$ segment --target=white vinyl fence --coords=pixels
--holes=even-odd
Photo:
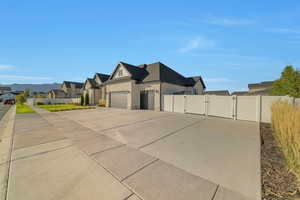
[[[27,99],[27,103],[32,105],[36,105],[37,103],[50,104],[80,104],[80,98],[59,98],[55,99],[47,98],[29,98],[31,99]]]
[[[290,97],[276,96],[229,96],[207,95],[164,95],[164,106],[163,110],[169,112],[188,113],[195,114],[199,114],[233,119],[236,120],[242,120],[262,122],[271,122],[271,106],[273,101],[280,100],[286,100],[297,105],[300,105],[300,99],[295,99]]]

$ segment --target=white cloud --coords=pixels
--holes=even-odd
[[[222,18],[212,17],[201,21],[204,23],[216,25],[227,26],[242,26],[254,24],[255,22],[254,20],[246,19],[242,19],[226,18]]]
[[[28,76],[12,75],[6,75],[0,74],[0,78],[3,79],[5,79],[9,81],[30,81],[45,80],[52,80],[52,78],[51,77],[47,77],[33,76]]]
[[[234,82],[236,81],[231,79],[225,78],[204,78],[204,81],[210,83],[229,83]]]
[[[204,49],[211,48],[215,47],[215,42],[211,40],[206,39],[202,37],[197,37],[199,38],[193,39],[188,41],[185,47],[178,49],[178,52],[182,53],[186,53],[196,49]]]
[[[286,28],[271,28],[264,30],[268,32],[281,33],[289,33],[296,34],[300,34],[300,29]]]
[[[13,69],[14,68],[16,67],[12,65],[10,65],[0,64],[0,71],[9,70]]]

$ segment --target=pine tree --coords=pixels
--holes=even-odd
[[[285,96],[287,95],[293,97],[299,98],[300,96],[300,72],[297,70],[292,67],[294,66],[286,66],[281,75],[280,79],[276,80],[274,83],[270,94],[276,96]]]
[[[81,94],[80,99],[80,105],[83,106],[84,104],[84,96],[85,95]]]

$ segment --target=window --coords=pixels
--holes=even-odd
[[[118,75],[119,77],[123,76],[123,71],[121,70],[118,71]]]

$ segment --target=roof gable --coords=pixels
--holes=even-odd
[[[115,68],[112,74],[110,75],[109,80],[111,80],[115,78],[122,78],[120,77],[118,77],[116,74],[116,73],[120,68],[125,70],[125,72],[123,76],[122,77],[131,76],[131,75],[127,69],[124,65],[126,63],[120,62]],[[128,63],[127,65],[129,65]]]
[[[81,89],[82,88],[84,84],[79,82],[64,81],[62,85],[65,85],[66,88],[72,88],[72,85],[74,85],[76,89]]]
[[[144,64],[136,66],[122,62],[120,62],[114,70],[109,79],[107,83],[111,83],[113,79],[117,79],[114,82],[118,80],[135,80],[139,82],[137,83],[144,83],[148,82],[157,81],[169,83],[182,86],[191,87],[195,85],[198,81],[202,84],[204,89],[206,88],[206,87],[201,76],[199,76],[187,78],[160,62],[153,63],[148,65]],[[120,68],[123,67],[129,75],[120,77],[115,77],[115,75],[119,68]]]
[[[100,73],[96,73],[94,76],[94,80],[98,83],[100,84],[105,82],[109,79],[110,75]],[[99,83],[97,80],[97,79],[100,81]]]

